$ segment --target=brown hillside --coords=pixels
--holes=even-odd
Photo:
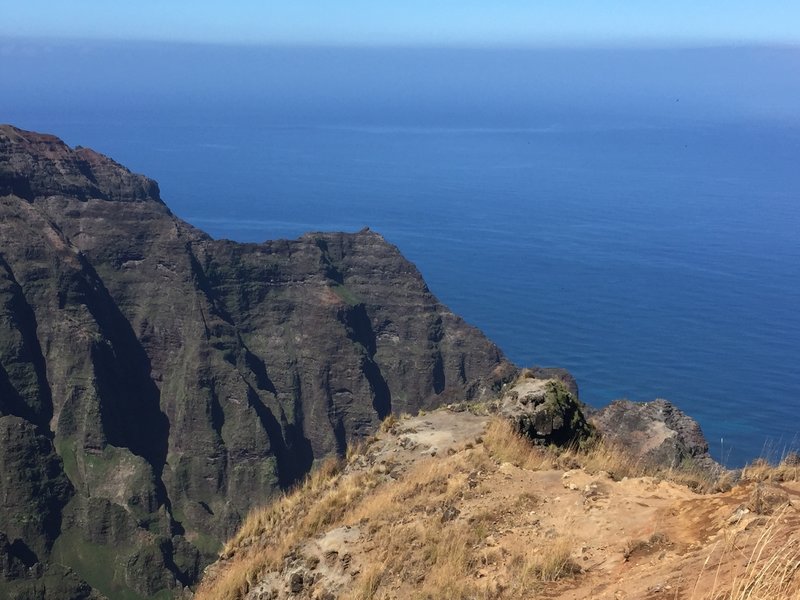
[[[671,478],[688,481],[686,473],[633,476],[639,467],[619,453],[600,448],[584,455],[572,452],[557,454],[533,447],[515,435],[506,422],[469,413],[443,410],[391,424],[366,448],[340,468],[329,462],[299,490],[251,515],[223,552],[222,559],[209,569],[196,596],[197,600],[232,598],[402,599],[537,598],[566,599],[800,599],[800,578],[795,576],[800,562],[800,490],[796,469],[784,465],[782,472],[761,468],[758,479],[774,474],[783,481],[757,482],[748,479],[724,492],[698,493]],[[693,487],[712,489],[718,482],[693,480]]]

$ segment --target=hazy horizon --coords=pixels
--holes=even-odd
[[[669,3],[631,5],[623,0],[610,0],[599,4],[590,0],[566,0],[556,3],[534,3],[523,0],[505,0],[491,4],[474,0],[409,0],[403,3],[390,3],[377,0],[298,0],[294,2],[239,0],[221,5],[210,0],[175,0],[169,3],[145,0],[135,3],[101,3],[96,0],[75,0],[69,4],[52,0],[27,0],[6,8],[0,26],[0,36],[25,35],[131,40],[177,40],[197,42],[236,42],[320,44],[458,45],[599,44],[652,40],[670,45],[720,43],[800,43],[800,33],[794,25],[800,21],[800,5],[786,0],[768,0],[755,4],[748,0],[708,0],[701,5],[689,0],[675,0]]]
[[[580,51],[593,50],[618,50],[667,51],[723,49],[761,49],[800,50],[800,39],[787,41],[777,40],[700,39],[694,40],[671,40],[658,38],[563,40],[485,43],[464,41],[451,43],[431,41],[423,43],[395,41],[375,42],[337,41],[223,40],[200,40],[157,38],[120,38],[112,36],[59,35],[14,33],[0,34],[0,49],[19,43],[92,44],[191,46],[243,49],[308,49],[405,50],[527,51],[548,50]]]
[[[26,110],[48,110],[60,120],[90,117],[97,110],[109,110],[128,119],[144,118],[156,106],[160,112],[171,107],[177,119],[193,120],[213,111],[216,121],[225,116],[224,105],[254,111],[260,124],[277,126],[348,125],[540,128],[590,122],[597,114],[625,125],[671,121],[737,121],[748,119],[800,123],[800,79],[795,75],[800,64],[800,47],[754,46],[690,48],[474,48],[266,46],[239,46],[161,42],[15,40],[0,42],[0,76],[9,83],[0,99],[1,118],[24,127]]]

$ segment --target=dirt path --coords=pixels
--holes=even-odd
[[[701,599],[725,587],[746,564],[760,538],[770,526],[777,544],[800,530],[800,484],[747,484],[721,494],[698,495],[686,487],[650,477],[614,479],[607,472],[589,473],[583,470],[531,470],[495,460],[483,439],[489,418],[444,410],[400,421],[390,431],[381,432],[365,452],[347,467],[344,478],[368,471],[380,474],[381,482],[352,505],[341,523],[300,544],[279,570],[265,574],[246,597],[254,600],[294,598],[444,598],[474,597],[456,590],[476,590],[474,598],[633,599]],[[551,577],[531,574],[536,566],[560,551],[568,558],[568,571]],[[437,550],[449,536],[454,540],[450,554],[464,553],[464,560],[448,572],[440,566],[449,559]],[[454,593],[445,592],[451,576]]]

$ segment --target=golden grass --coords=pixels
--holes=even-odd
[[[617,480],[627,477],[654,476],[676,483],[683,484],[699,492],[708,492],[716,489],[719,485],[719,479],[700,469],[696,469],[689,465],[668,469],[644,463],[620,447],[600,441],[594,443],[587,448],[571,447],[567,448],[545,447],[532,445],[527,438],[517,432],[512,423],[505,419],[495,418],[490,423],[484,437],[484,442],[491,455],[500,462],[508,462],[520,468],[537,471],[537,470],[582,468],[590,473],[606,472],[613,478]]]
[[[467,450],[465,454],[444,459],[426,459],[409,470],[401,480],[380,488],[362,500],[350,513],[344,522],[369,524],[376,562],[382,565],[380,579],[370,569],[359,577],[353,599],[366,598],[363,590],[369,590],[376,599],[388,592],[393,584],[414,582],[406,591],[407,596],[413,600],[425,600],[432,598],[447,600],[462,600],[485,597],[485,583],[473,579],[472,574],[480,559],[481,530],[462,520],[448,520],[443,518],[443,508],[456,502],[467,486],[468,473],[475,467],[470,458],[474,452]]]
[[[348,519],[348,523],[356,523],[366,520],[390,521],[409,514],[424,513],[433,507],[443,505],[457,496],[465,486],[468,475],[469,465],[463,462],[430,458],[423,461],[413,468],[399,481],[390,486],[383,487],[366,497],[352,510]]]
[[[203,586],[199,589],[195,597],[199,599],[205,598],[223,600],[238,600],[244,597],[251,588],[258,583],[258,576],[263,571],[258,556],[249,556],[234,563],[227,569],[223,578],[216,582],[213,591],[204,593]]]
[[[504,419],[495,418],[490,423],[483,437],[484,444],[494,458],[501,462],[507,462],[519,468],[531,470],[541,470],[554,468],[553,456],[544,449],[534,446],[523,436],[519,434],[510,422]]]
[[[210,581],[203,581],[195,596],[195,600],[241,600],[266,569],[277,568],[282,562],[285,555],[303,539],[311,537],[340,521],[354,502],[377,484],[377,478],[373,472],[359,472],[349,476],[342,476],[342,460],[330,459],[322,463],[319,468],[315,469],[298,488],[262,508],[251,511],[237,533],[225,546],[220,555],[222,559],[230,559],[223,566],[221,572]]]
[[[413,467],[400,482],[374,490],[379,478],[371,471],[343,475],[340,462],[325,463],[308,477],[302,486],[265,507],[251,512],[236,535],[226,545],[220,556],[230,559],[222,572],[212,581],[204,582],[195,596],[196,600],[240,600],[266,570],[280,568],[284,556],[303,540],[339,525],[374,523],[376,547],[382,549],[375,558],[378,565],[394,564],[396,568],[418,570],[417,577],[424,573],[425,580],[415,593],[420,598],[460,599],[471,597],[475,587],[471,582],[461,581],[475,558],[474,548],[479,541],[474,530],[465,524],[442,523],[440,507],[454,500],[466,484],[471,465],[467,460],[444,460],[430,458]],[[350,599],[379,598],[378,591],[385,579],[386,566],[365,569],[358,579]]]
[[[496,599],[520,600],[538,595],[546,586],[580,572],[572,553],[573,543],[559,527],[556,538],[502,547],[486,540],[504,527],[512,527],[520,512],[529,513],[541,500],[535,495],[522,493],[501,505],[481,506],[482,512],[459,514],[464,502],[486,492],[476,474],[491,472],[503,461],[529,471],[582,468],[591,473],[607,472],[615,479],[648,475],[690,485],[695,490],[713,489],[714,484],[706,474],[686,469],[659,470],[642,464],[618,448],[598,442],[587,449],[555,449],[534,446],[505,420],[493,419],[482,439],[451,456],[421,459],[398,480],[379,485],[383,478],[362,458],[355,462],[368,443],[347,456],[359,468],[345,469],[345,461],[325,461],[297,489],[252,512],[222,552],[222,567],[195,595],[196,600],[241,600],[267,570],[281,570],[285,557],[307,539],[345,524],[368,532],[371,547],[369,561],[343,595],[343,600],[360,600],[404,597],[413,600],[439,600]],[[736,556],[737,546],[732,542],[719,564],[710,593],[690,596],[695,600],[800,600],[800,582],[795,574],[800,566],[800,541],[775,521],[758,541],[750,557]],[[742,476],[748,481],[773,481],[780,477],[796,477],[796,465],[777,466],[754,464]],[[670,543],[661,535],[629,544],[623,552],[628,556]],[[398,422],[388,417],[384,431],[394,430]],[[733,563],[746,565],[733,573],[726,569]]]
[[[383,577],[386,566],[380,563],[371,565],[360,577],[354,590],[349,594],[345,595],[343,600],[377,600],[381,597],[377,593]]]
[[[706,600],[800,600],[800,535],[795,526],[788,524],[786,517],[789,509],[785,509],[773,516],[759,532],[750,533],[758,536],[749,554],[742,554],[740,548],[746,545],[737,546],[734,540],[727,544],[725,549],[718,561],[711,591],[706,593],[697,589],[701,586],[696,585],[691,598]],[[726,571],[725,566],[735,565],[733,572]],[[705,572],[698,577],[698,583]]]
[[[422,567],[428,566],[423,572],[425,578],[410,596],[414,599],[440,598],[444,600],[461,600],[474,596],[482,586],[472,578],[474,565],[477,558],[473,549],[479,540],[470,527],[464,524],[449,524],[439,527],[434,521],[427,528],[421,540],[417,560],[421,560]]]
[[[575,562],[572,556],[572,542],[568,537],[560,536],[548,542],[546,546],[538,547],[522,547],[512,549],[512,555],[509,562],[510,571],[513,575],[509,581],[508,589],[504,589],[501,597],[511,600],[521,600],[536,597],[546,583],[551,583],[574,576],[581,572],[579,565]]]
[[[549,544],[544,552],[531,556],[524,564],[521,571],[523,580],[536,582],[553,582],[580,572],[580,568],[571,556],[572,549],[570,541],[564,537],[560,537]]]
[[[301,503],[307,502],[310,498],[315,497],[330,487],[331,483],[335,481],[343,465],[340,460],[333,458],[324,461],[307,477],[299,487],[260,508],[251,510],[234,537],[226,543],[220,555],[224,558],[229,558],[239,550],[257,541],[263,536],[274,532]]]
[[[743,468],[741,474],[741,479],[745,481],[768,481],[773,482],[800,481],[800,464],[796,459],[796,455],[793,454],[776,465],[762,459],[758,459]]]
[[[488,468],[491,462],[481,451],[466,450],[463,454],[444,460],[426,460],[410,470],[403,479],[364,498],[349,516],[347,522],[369,523],[376,561],[383,566],[380,581],[374,589],[375,574],[364,574],[356,584],[358,590],[370,589],[376,599],[392,591],[414,600],[461,600],[485,598],[506,598],[510,600],[528,598],[531,592],[546,582],[552,582],[579,572],[579,568],[572,558],[570,541],[566,538],[549,539],[541,548],[522,546],[506,561],[503,555],[508,551],[485,544],[489,523],[496,518],[501,508],[465,519],[445,520],[442,515],[444,507],[456,504],[467,495],[469,474],[478,467]],[[480,569],[489,565],[495,570],[505,562],[511,562],[511,581],[501,585],[496,581],[476,576]],[[540,501],[536,496],[524,495],[511,500],[508,506],[526,509]],[[354,598],[364,598],[359,590]],[[396,585],[401,585],[402,592],[397,592]]]
[[[593,473],[604,471],[616,479],[646,475],[648,470],[638,461],[621,449],[601,442],[596,443],[587,449],[534,446],[526,437],[520,434],[509,420],[497,418],[491,421],[484,437],[484,442],[491,455],[501,462],[508,462],[520,468],[531,470],[568,469],[581,468]]]
[[[398,417],[394,413],[390,413],[389,415],[385,417],[381,423],[380,428],[381,432],[388,432],[392,430],[396,426],[399,421]]]
[[[571,548],[565,538],[561,538],[548,547],[542,556],[533,561],[530,566],[531,574],[536,580],[544,582],[551,582],[580,573],[581,569],[573,559],[571,553]]]

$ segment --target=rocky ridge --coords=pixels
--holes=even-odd
[[[697,422],[666,400],[659,399],[649,402],[639,403],[628,400],[618,400],[599,410],[590,410],[588,420],[603,433],[605,441],[619,446],[646,463],[674,469],[691,462],[695,467],[714,473],[720,473],[723,468],[710,457],[708,444]]]
[[[195,600],[388,600],[440,598],[518,600],[533,598],[626,600],[749,598],[761,600],[797,600],[800,596],[797,579],[800,556],[800,476],[796,462],[776,468],[744,473],[738,484],[726,483],[708,470],[648,462],[634,448],[618,446],[558,451],[542,446],[539,432],[521,434],[517,418],[497,417],[504,412],[503,401],[488,413],[455,405],[426,414],[394,420],[344,463],[324,470],[293,494],[252,514],[203,579]],[[557,382],[527,378],[507,387],[506,399],[514,406],[513,391],[535,395]],[[679,439],[683,433],[669,429]]]
[[[485,397],[518,371],[493,344],[436,300],[413,265],[376,232],[309,234],[297,240],[246,244],[215,240],[174,216],[160,198],[157,184],[86,148],[71,149],[55,137],[0,125],[0,469],[0,595],[17,598],[165,598],[183,595],[252,507],[303,478],[318,457],[344,453],[352,442],[373,433],[384,416]]]
[[[619,402],[597,411],[579,403],[574,378],[561,369],[531,369],[511,385],[517,371],[485,337],[442,306],[430,293],[416,269],[379,235],[366,229],[354,234],[310,233],[297,240],[246,244],[215,240],[175,217],[161,200],[157,184],[86,148],[70,149],[57,138],[0,125],[0,469],[0,595],[16,598],[163,598],[189,596],[202,571],[252,508],[300,481],[322,456],[339,456],[373,434],[384,417],[449,405],[458,410],[484,400],[539,445],[588,443],[600,436],[645,464],[718,472],[697,424],[665,400],[642,404]],[[458,413],[460,433],[434,415],[399,437],[404,452],[378,464],[383,476],[399,475],[419,457],[452,452],[464,435],[479,437],[487,422]]]

